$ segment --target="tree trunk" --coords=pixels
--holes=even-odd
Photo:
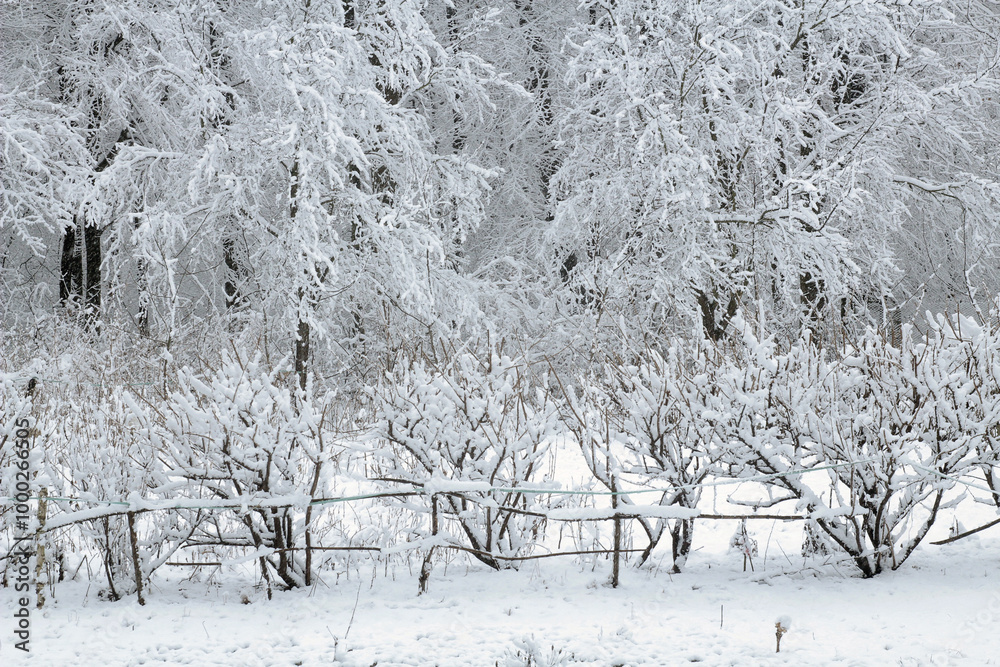
[[[298,377],[300,388],[305,391],[307,382],[310,351],[310,324],[304,318],[301,312],[302,305],[305,298],[304,290],[300,288],[297,294],[300,310],[295,347],[295,372]]]
[[[101,241],[101,230],[95,225],[82,223],[79,216],[74,219],[74,224],[64,230],[60,263],[60,301],[63,306],[76,302],[84,311],[88,327],[92,326],[98,321],[101,311],[101,264],[102,260]]]
[[[680,573],[686,564],[686,560],[691,550],[693,535],[693,519],[685,519],[681,520],[676,520],[672,526],[670,531],[672,542],[672,552],[673,560],[672,573]]]

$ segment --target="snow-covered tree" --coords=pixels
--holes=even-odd
[[[578,441],[589,469],[605,488],[619,494],[614,501],[625,513],[633,510],[638,498],[628,494],[628,489],[650,487],[663,491],[656,504],[665,507],[675,507],[694,515],[701,497],[702,483],[721,471],[715,466],[721,452],[713,425],[703,414],[710,402],[707,395],[715,390],[711,377],[717,366],[709,347],[700,349],[677,344],[662,357],[654,350],[645,350],[643,359],[635,363],[608,363],[602,376],[584,381],[579,397],[571,401],[568,422]],[[674,572],[681,572],[692,546],[694,519],[644,516],[640,512],[637,519],[649,540],[640,562],[645,562],[665,534],[670,534]]]
[[[899,250],[914,221],[942,213],[950,217],[944,228],[965,231],[955,242],[990,237],[989,211],[995,210],[996,168],[983,139],[997,132],[994,105],[999,73],[991,55],[996,41],[977,32],[979,24],[995,26],[996,12],[976,2],[967,11],[938,4],[837,1],[826,3],[736,2],[680,3],[639,0],[592,4],[597,20],[577,27],[568,42],[573,97],[560,112],[560,131],[567,153],[556,176],[559,210],[551,238],[578,247],[575,283],[600,307],[626,310],[634,327],[667,332],[699,321],[709,338],[721,339],[738,307],[778,321],[792,339],[808,327],[825,336],[836,325],[886,320],[894,302],[909,296],[892,292],[909,266]],[[947,44],[959,34],[976,43],[974,65],[962,61]]]
[[[670,349],[666,358],[651,351],[649,360],[636,367],[615,368],[611,371],[620,379],[614,392],[620,415],[619,432],[638,459],[629,472],[648,479],[650,483],[666,489],[659,501],[660,505],[697,509],[702,493],[702,483],[717,473],[716,461],[719,456],[711,424],[704,419],[708,393],[714,391],[710,374],[714,365],[705,350],[676,347]],[[673,568],[676,573],[682,569],[691,550],[694,526],[694,519],[657,520],[653,523],[640,518],[653,548],[668,525],[672,543]]]

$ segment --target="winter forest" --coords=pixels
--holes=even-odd
[[[1,0],[0,9],[0,590],[13,607],[29,592],[39,651],[55,648],[61,606],[161,605],[181,585],[194,597],[221,586],[265,618],[297,592],[324,591],[354,618],[364,591],[386,585],[407,604],[520,582],[585,573],[598,583],[563,583],[565,595],[616,596],[622,587],[666,589],[687,577],[724,576],[736,587],[760,583],[765,559],[795,586],[875,586],[945,549],[929,542],[999,522],[1000,496],[1000,3],[978,0]],[[613,661],[549,641],[540,625],[485,657],[441,665],[675,664],[642,651]],[[370,646],[349,647],[338,620],[321,664],[404,664]],[[1000,544],[986,529],[954,546],[970,569],[996,566]],[[708,664],[770,664],[789,622],[767,617],[759,662],[712,662],[743,655],[735,643]],[[13,620],[0,623],[0,662],[11,660]],[[774,524],[789,554],[775,557]],[[803,653],[796,664],[828,664]],[[93,664],[65,655],[59,664]]]

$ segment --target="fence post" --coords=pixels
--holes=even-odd
[[[419,579],[419,594],[426,593],[429,579],[432,569],[432,557],[435,546],[432,544],[426,555],[422,564]],[[432,538],[437,536],[438,532],[438,521],[437,494],[431,495],[431,507],[432,521],[431,532]]]
[[[621,531],[621,518],[618,510],[620,505],[618,493],[618,486],[614,474],[609,472],[609,489],[612,493],[611,498],[611,505],[614,510],[613,543],[613,554],[611,586],[615,588],[619,587],[620,577]]]
[[[45,539],[43,536],[43,531],[45,526],[47,513],[47,488],[39,488],[38,524],[38,529],[36,535],[36,556],[35,573],[36,605],[37,609],[42,609],[45,601],[44,592],[45,581],[42,575],[45,574]]]
[[[135,512],[129,511],[126,516],[128,525],[131,548],[133,565],[138,601],[141,606],[145,605],[143,586],[143,578],[141,568],[141,560],[139,556],[137,533],[135,525]]]
[[[312,585],[312,544],[310,524],[311,516],[311,505],[307,512],[305,523],[305,584],[307,588]]]
[[[612,587],[617,588],[619,584],[621,545],[621,519],[616,512],[614,519],[614,549],[613,558]]]

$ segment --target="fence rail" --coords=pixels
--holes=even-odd
[[[746,513],[732,514],[702,512],[696,509],[665,505],[639,505],[626,501],[630,496],[645,493],[666,493],[674,489],[641,488],[622,491],[598,491],[581,489],[494,487],[484,484],[435,480],[424,484],[413,483],[412,488],[380,491],[335,497],[311,498],[303,494],[265,498],[256,497],[209,500],[200,498],[107,500],[50,496],[43,491],[27,499],[40,502],[36,538],[77,524],[124,515],[128,521],[128,537],[140,604],[144,602],[143,578],[140,574],[140,547],[135,524],[137,515],[156,512],[203,511],[214,512],[324,509],[340,504],[382,499],[431,498],[429,511],[433,517],[431,538],[413,542],[411,546],[384,547],[361,545],[324,546],[311,544],[273,548],[230,542],[208,543],[182,541],[175,549],[220,547],[225,548],[256,548],[258,553],[250,558],[290,552],[305,552],[309,564],[314,552],[339,552],[362,551],[371,553],[390,554],[427,549],[426,562],[436,549],[460,552],[500,562],[519,562],[551,558],[610,554],[613,559],[613,585],[617,585],[620,560],[623,554],[649,552],[658,542],[652,540],[645,548],[623,548],[622,529],[624,521],[644,519],[671,520],[752,520],[797,521],[809,519],[809,514]],[[606,549],[583,549],[524,555],[495,553],[438,538],[438,497],[451,497],[479,505],[487,495],[493,493],[521,495],[578,495],[612,498],[613,506],[604,508],[588,507],[562,508],[524,507],[490,504],[493,511],[526,515],[553,522],[614,522],[613,547]],[[699,486],[716,486],[771,481],[776,475],[762,475],[757,477],[707,481]],[[229,563],[224,560],[200,562],[164,561],[159,564],[178,567],[220,567],[246,559],[239,558]],[[1000,523],[998,519],[982,526],[934,543],[946,545]],[[53,508],[68,503],[92,506],[50,514]],[[14,504],[14,498],[0,498],[0,506]],[[828,465],[824,469],[853,465],[859,462]],[[816,471],[809,469],[783,474],[800,474]]]

